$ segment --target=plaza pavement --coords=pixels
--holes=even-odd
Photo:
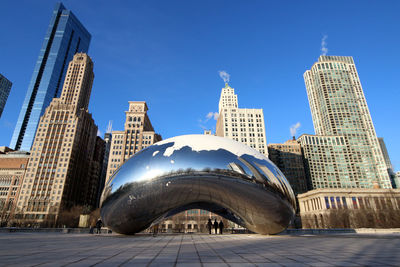
[[[125,236],[113,235],[65,234],[57,233],[0,233],[0,266],[400,266],[400,235],[357,235],[351,234],[337,235],[295,236],[271,236],[236,234],[214,235],[197,234],[191,235],[159,235],[155,237],[148,235]]]

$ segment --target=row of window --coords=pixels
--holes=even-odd
[[[368,209],[373,208],[377,209],[394,208],[396,202],[399,209],[400,207],[400,197],[390,199],[383,197],[357,197],[329,196],[325,196],[324,199],[325,203],[325,207],[323,207],[320,198],[315,198],[305,201],[304,204],[305,211],[319,210],[328,209],[345,209],[349,208],[349,204],[351,203],[351,207],[354,209],[362,209],[366,208]],[[348,204],[348,199],[351,202]]]

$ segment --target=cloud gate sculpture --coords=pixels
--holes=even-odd
[[[293,218],[296,204],[292,189],[281,171],[267,158],[257,151],[245,145],[226,138],[207,135],[185,135],[164,140],[146,148],[135,154],[118,169],[107,183],[102,194],[101,203],[101,216],[105,225],[117,233],[126,234],[135,234],[166,218],[188,209],[204,209],[222,216],[254,232],[261,234],[275,234],[284,230]]]

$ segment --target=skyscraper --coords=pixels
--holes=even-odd
[[[17,209],[22,219],[35,220],[38,224],[47,221],[52,223],[56,221],[61,212],[75,206],[95,206],[97,200],[99,183],[104,152],[104,141],[97,136],[97,128],[91,115],[88,111],[89,101],[94,77],[92,61],[88,55],[83,53],[77,53],[69,64],[66,78],[60,98],[54,98],[44,114],[40,119],[39,125],[31,152],[30,161],[23,183],[22,189],[17,204]]]
[[[268,144],[268,150],[269,158],[283,173],[288,180],[292,188],[296,195],[307,191],[307,184],[306,175],[304,167],[303,158],[301,147],[299,143],[293,138],[293,140],[289,140],[282,144]]]
[[[161,136],[155,132],[147,114],[148,107],[145,101],[129,101],[129,110],[125,112],[126,116],[124,131],[111,131],[112,138],[107,169],[106,184],[114,172],[127,160],[134,154],[147,147],[157,142],[162,140]]]
[[[1,74],[0,75],[0,118],[1,116],[3,111],[8,97],[11,89],[12,83]]]
[[[312,188],[392,188],[384,159],[375,131],[357,71],[352,57],[336,56],[320,56],[319,60],[304,74],[304,78],[316,135],[303,135],[299,138],[309,170]]]
[[[245,144],[257,150],[268,157],[268,151],[266,142],[264,118],[262,109],[254,109],[238,108],[238,100],[233,88],[232,88],[226,83],[224,88],[222,88],[219,104],[219,116],[217,120],[216,131],[216,135],[219,136],[229,138]]]
[[[53,98],[60,96],[63,80],[64,82],[68,64],[77,52],[83,52],[87,54],[91,37],[89,33],[71,11],[66,9],[61,3],[57,3],[56,5],[41,49],[34,70],[18,119],[11,141],[10,147],[17,150],[30,150],[33,142],[40,118],[49,105]]]
[[[386,166],[391,182],[393,188],[397,188],[396,186],[395,177],[396,175],[393,169],[393,168],[388,152],[383,138],[381,137],[378,138],[380,147],[382,151]]]

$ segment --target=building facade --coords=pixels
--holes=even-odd
[[[2,153],[0,150],[0,227],[11,226],[11,220],[13,217],[16,203],[19,196],[24,175],[28,165],[29,159],[29,153],[25,152],[15,151],[17,152],[9,151]]]
[[[334,56],[320,56],[319,60],[308,70],[304,74],[304,78],[316,136],[306,135],[299,138],[309,170],[312,188],[392,188],[383,155],[376,134],[354,62],[352,57]]]
[[[396,189],[334,189],[327,188],[313,190],[303,194],[299,194],[298,199],[300,207],[300,213],[302,220],[303,228],[378,228],[394,228],[400,226],[400,190]]]
[[[245,144],[257,150],[268,157],[268,151],[266,141],[264,117],[262,109],[252,109],[238,108],[238,100],[237,96],[234,92],[234,88],[231,88],[227,83],[224,88],[222,88],[219,104],[219,115],[216,126],[216,135],[219,136],[229,138]]]
[[[204,130],[204,134],[207,135],[213,135],[211,130]]]
[[[396,173],[394,177],[394,186],[395,184],[394,188],[399,189],[400,189],[400,171],[396,172]]]
[[[3,111],[12,86],[12,83],[5,77],[1,74],[0,75],[0,118],[1,116]]]
[[[300,144],[295,140],[289,140],[282,144],[268,144],[268,152],[269,158],[283,173],[288,180],[295,194],[303,193],[307,191],[307,183],[305,170],[304,165],[302,152]]]
[[[388,174],[393,188],[397,188],[395,180],[396,175],[393,169],[393,165],[392,164],[383,138],[381,137],[378,138],[380,147],[382,151]]]
[[[129,109],[125,112],[126,116],[124,131],[112,131],[112,140],[110,148],[107,170],[106,183],[107,183],[115,171],[127,160],[137,152],[161,140],[162,139],[160,135],[155,133],[154,129],[147,114],[148,108],[146,102],[142,101],[129,101]]]
[[[31,152],[29,163],[24,179],[22,189],[17,204],[18,213],[16,219],[30,221],[34,223],[48,223],[54,225],[61,213],[75,206],[94,207],[98,196],[98,186],[104,151],[104,141],[97,137],[97,128],[88,109],[91,90],[94,77],[92,61],[88,55],[83,53],[77,53],[69,65],[60,99],[55,97],[40,119],[39,125]]]
[[[16,150],[21,150],[30,151],[40,119],[49,105],[53,98],[60,96],[68,65],[75,53],[80,52],[88,53],[88,51],[91,35],[74,15],[71,11],[66,9],[61,3],[57,3],[54,10],[33,73],[17,122],[11,141],[10,147]]]

